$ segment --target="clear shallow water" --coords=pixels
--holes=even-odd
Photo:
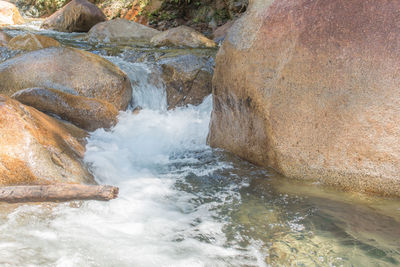
[[[120,197],[110,202],[78,202],[58,204],[0,205],[0,265],[7,266],[264,266],[395,266],[400,264],[400,201],[378,198],[342,192],[316,184],[302,183],[281,177],[270,170],[261,169],[220,150],[213,150],[206,145],[206,139],[212,103],[209,96],[201,106],[182,108],[171,111],[166,110],[165,94],[162,84],[154,81],[152,65],[144,63],[131,63],[123,60],[124,54],[118,54],[107,58],[122,68],[131,79],[135,98],[131,106],[141,105],[144,109],[137,116],[128,111],[121,114],[118,125],[110,131],[99,130],[91,134],[87,147],[86,160],[91,166],[99,183],[116,185],[120,187]]]

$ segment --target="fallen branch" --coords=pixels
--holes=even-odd
[[[93,200],[108,201],[117,198],[119,190],[119,188],[117,187],[105,185],[92,185],[70,184],[55,184],[53,185],[44,185],[22,186],[16,186],[0,187],[0,202],[16,203],[31,202],[58,202],[78,200]]]

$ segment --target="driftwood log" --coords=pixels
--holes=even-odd
[[[119,190],[119,188],[117,187],[105,185],[93,185],[71,184],[55,184],[53,185],[43,185],[21,186],[16,186],[0,187],[0,202],[16,203],[31,202],[60,202],[78,200],[93,200],[108,201],[117,198]]]

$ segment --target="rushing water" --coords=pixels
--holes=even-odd
[[[212,98],[208,96],[200,106],[193,106],[167,111],[165,92],[162,83],[154,81],[154,64],[129,62],[124,59],[129,49],[113,54],[98,48],[92,48],[80,40],[73,42],[75,37],[46,32],[68,42],[103,55],[123,69],[132,80],[134,100],[131,107],[140,106],[144,108],[137,116],[130,111],[120,113],[119,122],[111,131],[98,130],[90,135],[85,159],[90,165],[99,183],[116,185],[120,187],[120,198],[109,202],[98,202],[94,201],[54,204],[0,205],[0,265],[5,266],[229,266],[393,266],[400,264],[400,201],[377,198],[342,192],[316,184],[302,183],[281,177],[270,170],[261,169],[220,150],[213,150],[205,144],[212,105]]]

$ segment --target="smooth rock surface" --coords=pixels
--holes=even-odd
[[[91,42],[101,42],[105,43],[114,42],[120,42],[143,41],[150,42],[151,38],[160,33],[159,31],[138,23],[124,19],[115,19],[109,21],[103,22],[96,25],[88,32],[88,40]]]
[[[21,50],[30,51],[37,50],[50,47],[58,47],[62,45],[56,40],[50,37],[34,34],[28,33],[24,35],[19,35],[11,39],[8,43],[8,48],[15,50]]]
[[[17,7],[13,4],[9,2],[0,0],[0,25],[10,25],[23,24],[24,20],[21,15]]]
[[[128,106],[132,97],[132,90],[130,82],[126,74],[113,64],[100,56],[82,50],[71,48],[48,48],[30,52],[10,59],[0,64],[0,93],[10,96],[20,90],[37,87],[56,89],[64,93],[107,101],[115,106],[119,110],[125,110]]]
[[[101,100],[68,94],[54,89],[38,88],[31,88],[19,91],[12,96],[13,98],[26,105],[32,106],[41,111],[47,113],[54,114],[70,122],[79,127],[88,131],[93,131],[99,128],[109,128],[115,125],[117,121],[118,111],[113,105],[103,100]]]
[[[180,26],[160,33],[151,39],[151,43],[156,46],[183,46],[195,48],[200,47],[206,47],[210,48],[212,47],[216,47],[216,43],[206,37],[200,33],[189,27],[185,26]]]
[[[399,1],[346,0],[313,1],[305,0],[277,0],[273,1],[253,0],[248,12],[234,24],[217,56],[213,84],[214,104],[208,141],[212,146],[226,149],[241,157],[259,165],[270,166],[286,176],[295,178],[317,180],[324,183],[339,186],[345,189],[400,197],[400,28],[398,22]]]
[[[87,136],[86,132],[72,125],[62,123],[33,108],[24,105],[3,95],[0,95],[0,181],[0,185],[6,185],[68,183],[94,183],[93,177],[89,172],[83,162],[83,157],[85,150],[84,138]]]
[[[45,29],[49,29],[64,32],[87,32],[95,25],[106,20],[106,17],[100,9],[95,5],[85,0],[72,0],[72,1],[59,10],[49,17],[44,21],[41,27]]]

